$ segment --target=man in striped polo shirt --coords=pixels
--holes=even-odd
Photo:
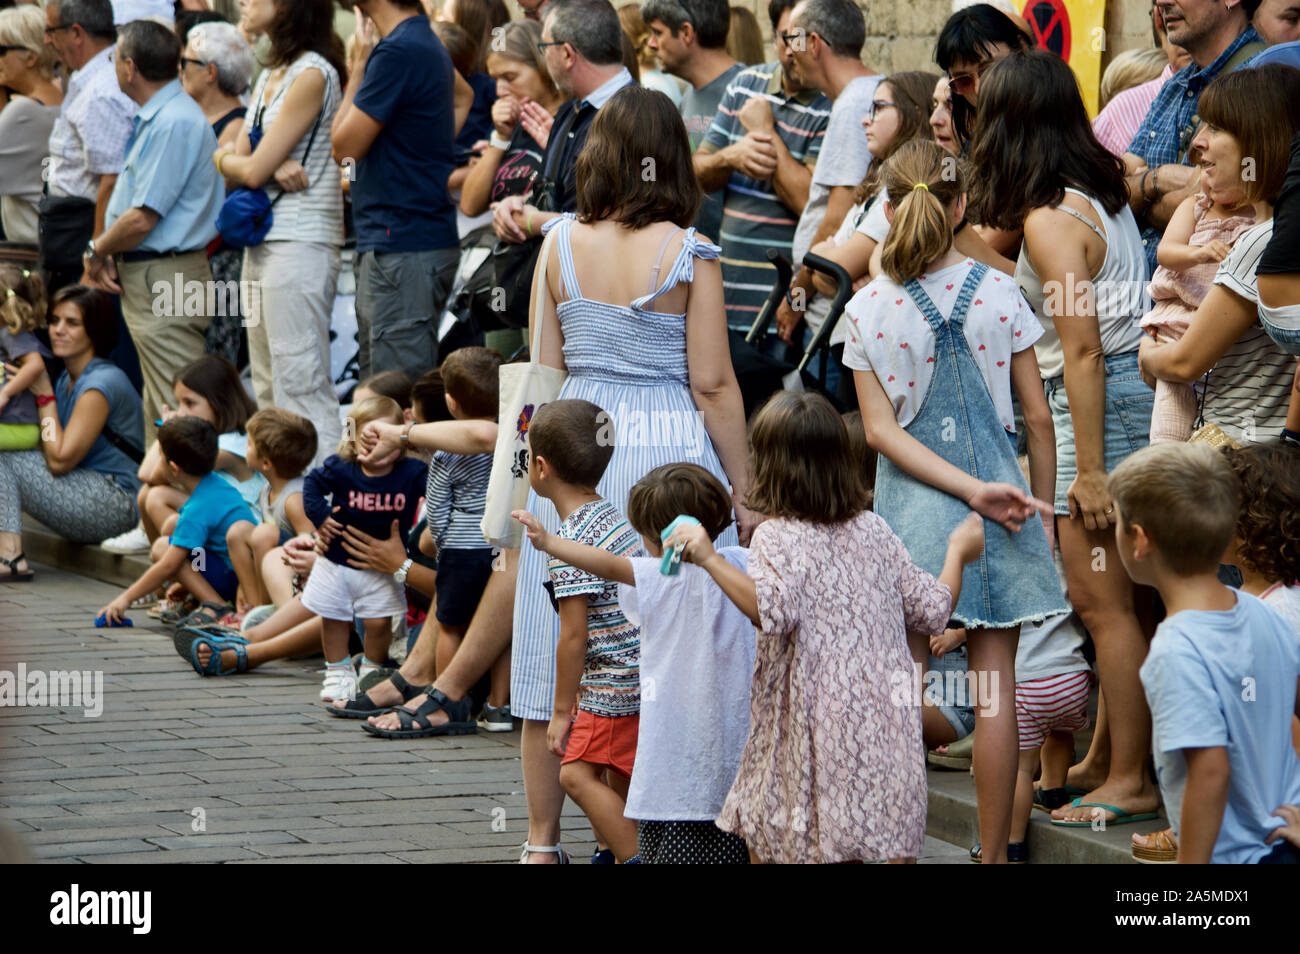
[[[768,7],[779,61],[745,69],[730,81],[710,129],[694,156],[695,171],[704,191],[725,187],[721,231],[715,239],[720,246],[728,327],[748,331],[775,281],[775,272],[764,254],[769,247],[789,255],[797,221],[807,202],[813,169],[830,116],[831,101],[814,88],[805,88],[796,69],[792,51],[781,35],[790,33],[790,17],[797,0],[771,0]]]

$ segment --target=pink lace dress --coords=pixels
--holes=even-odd
[[[866,512],[835,526],[776,518],[763,523],[754,532],[748,570],[755,581],[761,622],[751,694],[750,732],[735,779],[716,824],[743,837],[760,861],[779,863],[824,863],[920,856],[923,846],[928,805],[920,709],[909,696],[915,673],[906,640],[907,631],[941,632],[952,609],[950,589],[912,563],[902,542],[876,514]]]
[[[1181,272],[1162,266],[1156,268],[1148,289],[1154,306],[1140,321],[1140,327],[1163,343],[1177,341],[1185,334],[1195,313],[1212,285],[1219,266],[1212,262],[1194,266]],[[1185,441],[1190,437],[1197,416],[1196,397],[1191,385],[1157,380],[1149,442]],[[1198,192],[1194,209],[1194,228],[1188,244],[1192,246],[1203,246],[1217,240],[1232,247],[1243,232],[1256,224],[1253,208],[1226,218],[1207,218],[1206,213],[1212,204],[1208,196]]]

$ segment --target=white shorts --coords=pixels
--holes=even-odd
[[[301,596],[303,607],[325,619],[352,621],[354,617],[365,619],[387,618],[407,612],[404,588],[391,575],[369,570],[340,566],[322,556],[315,561]]]

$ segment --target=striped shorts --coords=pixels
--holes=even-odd
[[[1015,704],[1019,736],[1019,750],[1035,750],[1041,746],[1050,732],[1073,732],[1085,729],[1089,724],[1087,706],[1091,684],[1091,671],[1084,669],[1016,683]]]

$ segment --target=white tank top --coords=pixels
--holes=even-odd
[[[1138,323],[1142,315],[1151,308],[1147,287],[1148,279],[1146,258],[1137,224],[1128,206],[1111,216],[1096,199],[1076,189],[1068,188],[1064,191],[1081,196],[1090,203],[1103,224],[1104,231],[1082,215],[1064,205],[1056,207],[1083,221],[1106,242],[1106,254],[1100,270],[1092,281],[1103,352],[1106,357],[1136,351],[1143,336]],[[1063,350],[1052,318],[1045,306],[1048,297],[1022,246],[1014,276],[1023,294],[1043,325],[1045,334],[1034,344],[1041,377],[1047,379],[1062,375],[1064,371]],[[1059,311],[1063,306],[1056,304],[1068,300],[1077,301],[1084,287],[1081,279],[1074,288],[1054,289],[1053,306]]]

